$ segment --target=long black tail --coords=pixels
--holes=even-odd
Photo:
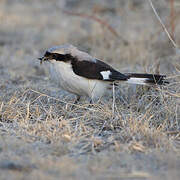
[[[128,76],[128,78],[127,82],[133,84],[140,84],[149,85],[147,84],[151,85],[155,84],[160,85],[164,85],[170,83],[165,79],[166,77],[165,75],[153,74],[147,74],[131,73],[127,73],[124,75]]]

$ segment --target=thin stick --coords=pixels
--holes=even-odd
[[[114,81],[113,83],[113,97],[112,110],[112,115],[114,118],[115,108],[115,90]]]
[[[99,111],[91,108],[89,108],[75,104],[66,102],[62,100],[58,99],[54,97],[52,97],[46,94],[40,92],[32,89],[31,88],[29,89],[25,92],[31,91],[29,92],[33,92],[40,95],[41,96],[37,96],[39,97],[34,100],[38,100],[37,99],[44,96],[45,97],[50,98],[57,101],[65,104],[74,106],[79,108],[88,109],[86,110],[96,111],[94,112]]]
[[[2,111],[3,105],[4,105],[2,101],[0,108],[0,114]]]
[[[175,15],[174,4],[174,0],[170,0],[170,10],[171,8],[170,13],[170,20],[171,32],[171,36],[174,41],[175,39],[174,35],[175,31]]]
[[[175,48],[180,48],[178,46],[173,39],[165,26],[158,14],[155,8],[154,7],[154,6],[151,0],[148,0],[150,4],[152,9],[153,9],[154,13],[162,26],[168,37]]]
[[[65,10],[63,10],[63,13],[70,15],[83,17],[84,18],[91,19],[97,22],[108,29],[114,36],[119,37],[118,33],[116,32],[114,28],[110,26],[107,22],[99,18],[94,16],[95,15],[90,15],[83,13],[78,13],[72,12]]]

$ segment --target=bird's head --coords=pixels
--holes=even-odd
[[[43,57],[39,58],[38,58],[41,62],[42,63],[44,61],[54,62],[57,61],[63,61],[65,62],[70,61],[75,58],[79,60],[90,60],[94,61],[96,60],[87,53],[79,50],[74,46],[69,44],[64,44],[66,45],[55,46],[48,49],[45,53]],[[53,61],[54,60],[56,61]]]
[[[67,44],[66,45],[56,46],[50,48],[44,53],[43,57],[38,58],[38,61],[39,59],[41,63],[44,61],[49,61],[49,62],[51,61],[52,63],[53,60],[58,61],[67,61],[71,59],[69,58],[72,58],[73,51],[76,51],[77,49],[77,48],[71,45]]]

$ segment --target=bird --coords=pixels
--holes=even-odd
[[[117,70],[108,64],[92,56],[85,52],[80,50],[76,47],[70,44],[63,44],[65,45],[54,46],[46,50],[43,56],[38,58],[41,62],[48,62],[48,66],[50,73],[51,79],[55,81],[62,89],[77,96],[76,102],[78,102],[82,96],[90,97],[90,103],[101,98],[109,88],[111,86],[120,82],[126,82],[131,84],[150,85],[150,86],[155,85],[164,85],[168,83],[165,75],[154,74],[132,73],[122,73]]]

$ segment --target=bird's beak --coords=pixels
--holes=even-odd
[[[37,59],[40,60],[40,64],[42,64],[43,58],[43,57]]]
[[[37,59],[40,60],[40,64],[42,64],[43,61],[47,61],[48,59],[45,57],[41,57]]]

